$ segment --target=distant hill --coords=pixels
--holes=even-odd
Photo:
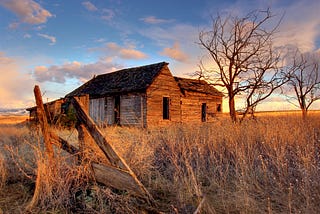
[[[18,116],[27,115],[28,113],[25,108],[0,108],[0,115],[5,116],[15,115]]]

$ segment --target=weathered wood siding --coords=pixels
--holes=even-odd
[[[120,125],[125,125],[142,127],[146,127],[146,99],[144,94],[129,94],[125,95],[120,95]],[[115,125],[115,96],[108,96],[106,97],[94,99],[90,99],[90,117],[99,125]]]
[[[163,126],[175,123],[195,123],[202,122],[202,106],[206,107],[205,121],[208,122],[213,121],[215,117],[222,113],[217,111],[218,105],[222,105],[222,97],[191,91],[186,91],[182,93],[176,81],[167,66],[164,66],[152,83],[147,89],[145,93],[139,92],[117,95],[120,99],[120,119],[119,125],[125,125],[141,127],[146,127]],[[90,99],[90,106],[89,114],[98,125],[115,125],[115,102],[119,100],[119,99],[115,99],[115,94],[100,98]],[[165,97],[169,98],[169,118],[167,119],[163,117],[164,113],[163,98]]]
[[[89,109],[89,104],[90,106],[89,101],[89,96],[87,93],[86,95],[78,96],[77,98],[83,106],[85,111],[87,111],[88,113]]]
[[[58,118],[61,115],[62,111],[61,106],[64,101],[63,99],[59,99],[59,100],[54,101],[44,104],[44,106],[48,122],[51,123],[55,123]]]
[[[181,97],[181,118],[182,122],[192,123],[197,122],[202,122],[201,118],[202,114],[202,104],[205,103],[207,108],[206,111],[206,121],[208,122],[212,121],[215,117],[222,113],[222,108],[220,113],[217,110],[218,104],[222,105],[222,97],[218,97],[201,93],[186,91],[184,96]]]
[[[102,125],[106,123],[105,118],[105,97],[101,98],[90,99],[89,110],[89,114],[92,119],[99,125]]]
[[[180,97],[181,92],[179,87],[168,68],[165,66],[151,85],[148,87],[147,92],[147,123],[148,127],[153,126],[160,126],[167,125],[171,123],[180,122],[181,120]],[[169,108],[169,119],[163,119],[163,97],[169,97],[170,101]]]
[[[114,120],[114,97],[110,96],[106,96],[108,97],[105,97],[105,103],[106,101],[105,108],[106,106],[105,111],[105,113],[106,117],[105,115],[107,125],[113,125],[115,121]]]
[[[146,115],[146,101],[145,97],[141,94],[130,94],[126,95],[122,95],[120,98],[120,124],[123,125],[137,126],[144,127],[146,126],[146,119],[145,121]]]

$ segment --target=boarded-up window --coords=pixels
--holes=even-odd
[[[163,97],[163,119],[169,119],[170,115],[169,114],[169,107],[170,101],[169,97]]]

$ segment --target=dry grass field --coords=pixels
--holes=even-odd
[[[285,115],[257,115],[256,120],[246,120],[239,124],[234,124],[226,118],[219,119],[214,123],[197,125],[193,124],[172,126],[160,129],[144,130],[125,127],[109,127],[103,130],[107,138],[126,161],[157,202],[156,210],[163,213],[194,213],[200,205],[199,213],[320,213],[320,114],[315,113],[305,120],[301,120],[300,115],[289,114]],[[55,151],[55,167],[49,167],[44,157],[42,140],[38,130],[35,126],[3,124],[0,127],[0,213],[145,213],[143,203],[138,199],[132,197],[123,191],[119,191],[102,186],[92,181],[89,162],[97,158],[93,155],[88,155],[85,162],[79,165],[74,157],[58,150]],[[76,143],[77,135],[76,129],[67,130],[56,127],[55,132],[67,140]],[[37,169],[40,173],[42,186],[37,199],[33,198]]]
[[[0,124],[15,124],[23,122],[27,120],[29,116],[25,115],[9,115],[3,116],[5,115],[0,115]]]

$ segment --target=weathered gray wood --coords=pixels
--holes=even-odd
[[[40,89],[38,85],[35,85],[34,89],[34,93],[37,106],[37,113],[41,129],[43,136],[45,146],[45,150],[48,157],[50,161],[49,162],[53,159],[54,153],[52,145],[50,141],[50,136],[49,132],[50,132],[49,128],[45,111],[42,99],[42,97]]]
[[[78,132],[79,149],[80,151],[82,160],[85,157],[89,158],[92,156],[86,156],[85,152],[91,152],[95,155],[94,160],[99,160],[99,162],[102,162],[110,165],[110,163],[108,159],[105,155],[104,153],[96,143],[95,144],[93,140],[90,135],[90,134],[85,127],[86,126],[82,124],[78,124],[77,123],[76,128]],[[86,154],[89,155],[91,154]]]
[[[53,163],[54,154],[52,145],[50,141],[50,132],[44,107],[43,103],[40,89],[38,85],[35,85],[34,89],[34,93],[37,106],[37,113],[40,125],[44,140],[46,156],[48,157],[48,164],[50,168],[53,167],[54,161]],[[38,168],[37,173],[37,178],[36,180],[34,193],[30,203],[29,204],[27,208],[31,209],[38,203],[39,199],[41,196],[41,191],[43,184],[41,181],[42,177],[42,173]]]
[[[100,125],[104,125],[102,124],[105,123],[105,99],[104,97],[102,98],[90,99],[89,116],[90,114],[90,116],[96,124]]]
[[[122,170],[118,168],[110,166],[100,164],[92,163],[92,167],[94,172],[96,181],[105,185],[121,190],[125,190],[129,192],[134,195],[145,198],[146,197],[146,193],[141,186],[137,185],[136,181],[134,178],[134,176],[127,171]]]

